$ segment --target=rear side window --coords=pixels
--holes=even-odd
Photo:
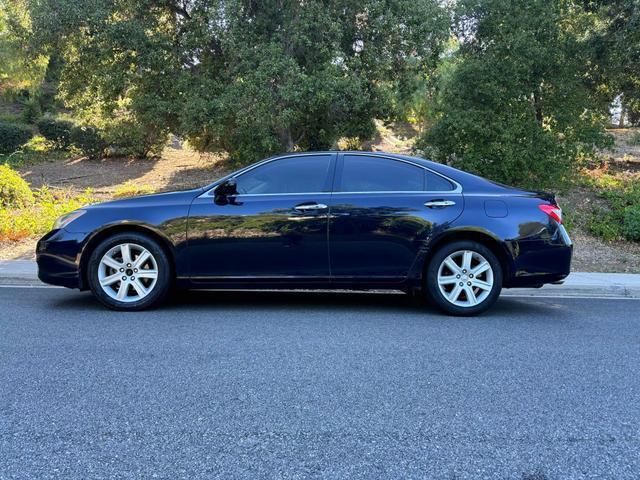
[[[434,192],[447,191],[451,191],[455,189],[454,185],[446,179],[430,171],[426,170],[425,172],[426,180],[426,190]]]
[[[344,155],[344,160],[340,184],[338,190],[342,192],[384,192],[423,191],[425,186],[425,176],[422,168],[403,162],[380,157],[357,155]]]
[[[238,194],[274,194],[297,193],[315,193],[322,192],[325,186],[328,172],[331,162],[331,155],[311,155],[285,158],[269,162],[240,175],[236,178]]]

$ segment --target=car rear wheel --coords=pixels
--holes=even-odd
[[[471,241],[457,241],[442,247],[433,256],[427,268],[426,277],[426,292],[429,299],[445,312],[453,315],[466,316],[476,315],[485,311],[493,305],[499,296],[502,286],[502,269],[499,261],[494,253],[487,247],[477,242]]]
[[[89,286],[95,297],[107,307],[117,310],[141,310],[155,305],[163,299],[169,289],[171,281],[170,263],[165,252],[157,242],[146,235],[131,232],[118,234],[106,239],[95,248],[90,257],[87,270]]]

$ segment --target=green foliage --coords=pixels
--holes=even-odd
[[[17,151],[7,155],[0,155],[0,163],[4,163],[14,168],[19,168],[37,164],[44,162],[53,162],[68,158],[71,153],[63,150],[57,150],[53,144],[40,135],[36,135],[28,141]]]
[[[640,242],[640,204],[636,204],[626,208],[624,211],[623,222],[623,230],[624,236],[630,240]]]
[[[35,91],[41,83],[43,78],[47,61],[47,55],[43,52],[32,51],[27,47],[26,36],[30,34],[30,20],[26,0],[13,0],[5,2],[0,2],[0,85],[3,91],[7,89]]]
[[[50,116],[43,116],[37,123],[38,130],[45,139],[49,141],[54,148],[65,150],[74,149],[91,158],[99,158],[103,153],[107,146],[101,132],[93,126],[77,125],[70,121],[57,119]]]
[[[373,119],[389,117],[393,112],[393,93],[405,71],[418,76],[430,70],[448,36],[448,15],[438,0],[365,0],[358,2],[309,0],[304,2],[248,2],[244,0],[196,0],[189,2],[132,2],[121,0],[96,0],[88,3],[78,0],[29,3],[32,27],[29,44],[44,50],[59,48],[64,58],[59,92],[69,108],[105,119],[116,119],[122,110],[148,133],[161,126],[165,129],[154,137],[163,140],[168,130],[189,140],[190,144],[202,150],[225,150],[242,163],[282,150],[329,148],[340,137],[368,138],[375,132]]]
[[[594,235],[601,238],[606,241],[611,241],[621,239],[623,231],[618,214],[609,210],[601,209],[595,209],[591,214],[586,225],[589,232]]]
[[[591,188],[602,200],[606,202],[606,206],[600,206],[595,208],[590,212],[586,226],[591,233],[606,240],[614,240],[624,238],[634,241],[639,241],[638,228],[640,221],[638,214],[640,210],[640,176],[627,173],[615,174],[596,172],[584,179],[585,185]]]
[[[640,63],[637,58],[640,47],[640,0],[592,0],[584,3],[589,12],[593,24],[584,29],[584,34],[587,40],[585,46],[589,53],[591,64],[595,66],[589,77],[593,89],[608,101],[622,93],[620,99],[627,115],[627,119],[634,125],[640,125]]]
[[[139,158],[143,158],[150,154],[157,155],[161,153],[167,142],[167,133],[165,129],[153,128],[138,123],[131,119],[118,119],[107,123],[103,128],[102,135],[106,144],[108,145],[112,155],[117,156],[131,156]]]
[[[21,117],[24,122],[30,124],[34,124],[41,117],[42,113],[40,103],[38,98],[34,96],[29,96],[31,97],[26,98],[22,103],[23,110],[22,111]]]
[[[89,126],[74,126],[70,132],[70,143],[83,154],[92,159],[102,156],[107,145],[96,128]]]
[[[594,155],[596,147],[606,147],[612,143],[605,133],[606,113],[593,100],[589,87],[583,80],[587,64],[566,2],[541,0],[466,0],[460,2],[456,14],[458,35],[461,40],[459,47],[439,68],[438,87],[433,122],[417,144],[418,148],[442,161],[505,183],[534,187],[556,186],[582,158]]]
[[[155,190],[152,186],[143,184],[138,184],[132,180],[128,180],[120,185],[116,187],[113,193],[113,198],[119,198],[136,196],[141,195],[151,194],[155,192]]]
[[[17,150],[29,140],[33,135],[32,130],[27,126],[16,123],[0,122],[0,153],[12,153]]]
[[[39,131],[43,137],[52,142],[55,147],[61,149],[68,149],[71,145],[71,132],[75,126],[72,122],[65,120],[59,120],[49,116],[44,116],[36,123]]]
[[[27,237],[41,235],[50,230],[58,217],[95,201],[92,190],[87,190],[79,195],[70,191],[54,190],[45,187],[34,192],[35,202],[27,207],[18,209],[10,208],[0,208],[0,241],[17,241]]]
[[[337,149],[344,151],[355,151],[363,149],[362,141],[357,137],[345,137],[340,139],[337,143]]]
[[[7,208],[5,207],[22,208],[31,205],[34,201],[34,196],[28,184],[19,174],[7,165],[0,165],[0,207]]]

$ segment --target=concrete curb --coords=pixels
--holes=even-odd
[[[503,296],[560,297],[581,297],[588,298],[599,297],[630,298],[640,298],[640,274],[601,273],[589,272],[573,272],[563,285],[546,285],[538,289],[503,289]],[[37,277],[37,266],[35,262],[30,260],[5,260],[0,262],[0,285],[7,286],[13,285],[20,286],[45,286]]]
[[[618,298],[640,298],[640,274],[584,272],[572,272],[563,285],[545,285],[538,289],[524,289],[516,288],[503,290],[503,296],[547,296],[570,297],[599,298],[613,297]]]
[[[45,285],[37,278],[37,266],[34,260],[4,260],[0,262],[0,285]]]

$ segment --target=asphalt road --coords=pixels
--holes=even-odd
[[[88,294],[58,289],[0,288],[0,479],[95,478],[309,478],[566,479],[583,478],[638,479],[640,473],[640,300],[613,300],[502,298],[489,315],[473,319],[447,318],[400,295],[280,293],[209,293],[184,295],[157,311],[125,314],[103,310]]]

